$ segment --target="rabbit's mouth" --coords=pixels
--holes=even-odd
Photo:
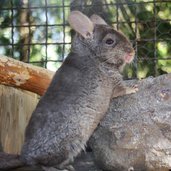
[[[125,55],[125,62],[129,64],[130,63],[131,63],[134,57],[134,53],[129,53]]]

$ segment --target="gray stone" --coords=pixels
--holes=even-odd
[[[139,171],[148,170],[159,171],[163,171],[171,169],[171,74],[167,74],[156,78],[151,77],[138,82],[139,90],[136,94],[128,95],[121,97],[116,98],[112,100],[110,107],[106,116],[102,121],[91,138],[90,141],[91,148],[92,148],[97,165],[106,170],[127,171],[132,171],[130,170]]]

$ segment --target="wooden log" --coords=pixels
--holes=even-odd
[[[8,57],[0,55],[0,84],[16,87],[36,93],[40,95],[43,95],[47,88],[54,74],[54,72],[48,70],[43,68],[24,63]]]
[[[154,78],[150,77],[134,83],[138,84],[139,90],[137,93],[116,98],[111,100],[110,106],[106,115],[92,136],[89,142],[93,151],[94,158],[98,164],[103,170],[107,170],[128,171],[132,170],[139,171],[137,170],[152,171],[169,171],[171,168],[171,98],[171,73]],[[131,81],[132,84],[134,81]]]

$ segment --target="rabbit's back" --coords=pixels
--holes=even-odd
[[[95,70],[93,62],[89,61],[88,57],[82,57],[82,59],[71,53],[62,66],[57,72],[53,79],[51,84],[46,93],[40,101],[37,107],[33,113],[27,128],[26,131],[26,136],[25,143],[22,150],[22,158],[28,164],[44,164],[51,165],[61,163],[68,155],[74,157],[83,149],[87,141],[107,110],[112,89],[112,84],[108,79],[104,79],[97,68],[96,76],[93,71]]]

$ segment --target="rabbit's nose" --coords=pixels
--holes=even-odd
[[[127,63],[131,63],[133,59],[135,54],[133,49],[132,51],[129,52],[131,53],[126,53],[125,58],[125,62]]]

